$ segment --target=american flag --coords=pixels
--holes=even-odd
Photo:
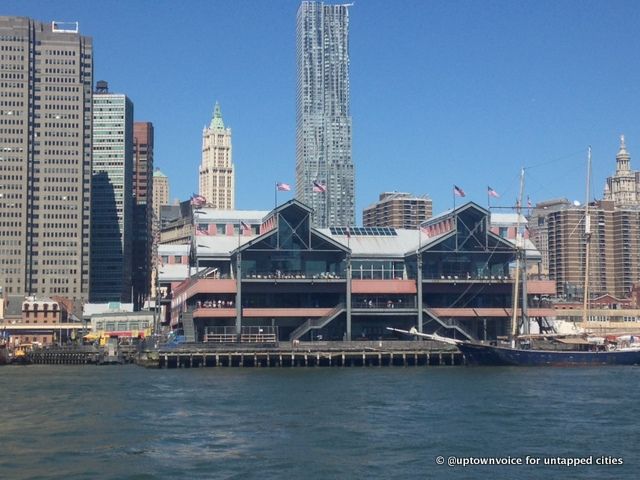
[[[206,204],[206,199],[204,196],[197,194],[194,193],[191,198],[191,205],[197,206],[201,206]]]
[[[459,187],[455,185],[454,186],[454,194],[457,196],[461,197],[465,197],[466,196],[464,191]]]
[[[492,187],[488,186],[488,196],[496,198],[499,198],[500,196],[497,191],[495,191]]]
[[[320,193],[324,193],[328,190],[327,189],[326,185],[318,181],[313,181],[313,192]]]
[[[251,228],[251,226],[247,223],[241,220],[240,225],[241,230],[250,230]]]
[[[289,191],[291,190],[291,186],[289,184],[280,182],[277,182],[276,185],[277,190],[280,191]]]

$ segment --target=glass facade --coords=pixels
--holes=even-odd
[[[93,132],[92,217],[91,240],[92,245],[90,298],[92,302],[118,301],[131,301],[131,267],[133,212],[133,103],[123,94],[95,93],[93,97]]]

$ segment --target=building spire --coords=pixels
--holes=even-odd
[[[212,119],[210,126],[210,128],[215,129],[225,129],[224,124],[220,107],[218,101],[216,101],[214,109],[214,111]]]
[[[625,137],[623,133],[620,137],[620,145],[619,150],[616,156],[616,161],[617,165],[616,172],[626,172],[630,170],[630,156],[626,148]]]

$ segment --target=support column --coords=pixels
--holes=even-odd
[[[350,252],[347,256],[347,277],[346,284],[347,288],[346,295],[346,339],[349,343],[352,338],[351,308],[351,286],[352,278],[351,261],[351,257]]]
[[[242,285],[241,262],[241,254],[239,250],[236,259],[236,284],[237,288],[236,301],[236,335],[240,335],[241,331],[242,317]]]
[[[418,319],[418,331],[423,334],[423,301],[422,288],[423,284],[422,279],[422,255],[420,251],[418,251],[417,256],[417,273],[416,277],[417,285],[417,297]]]

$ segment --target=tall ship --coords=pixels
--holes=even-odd
[[[584,216],[585,256],[582,319],[582,332],[569,335],[555,333],[535,335],[521,334],[520,326],[529,322],[524,313],[521,319],[517,319],[519,291],[525,298],[526,264],[521,229],[517,226],[515,276],[510,339],[502,344],[469,341],[449,338],[434,334],[421,333],[415,327],[408,330],[388,328],[390,330],[456,346],[464,356],[467,363],[473,365],[502,366],[585,366],[608,365],[640,365],[640,337],[632,335],[598,336],[590,334],[586,329],[589,309],[589,263],[591,232],[591,225],[589,209],[589,177],[591,166],[591,149],[589,148],[587,172],[587,191]],[[524,168],[521,172],[519,200],[516,207],[519,220],[522,206],[524,180]]]

